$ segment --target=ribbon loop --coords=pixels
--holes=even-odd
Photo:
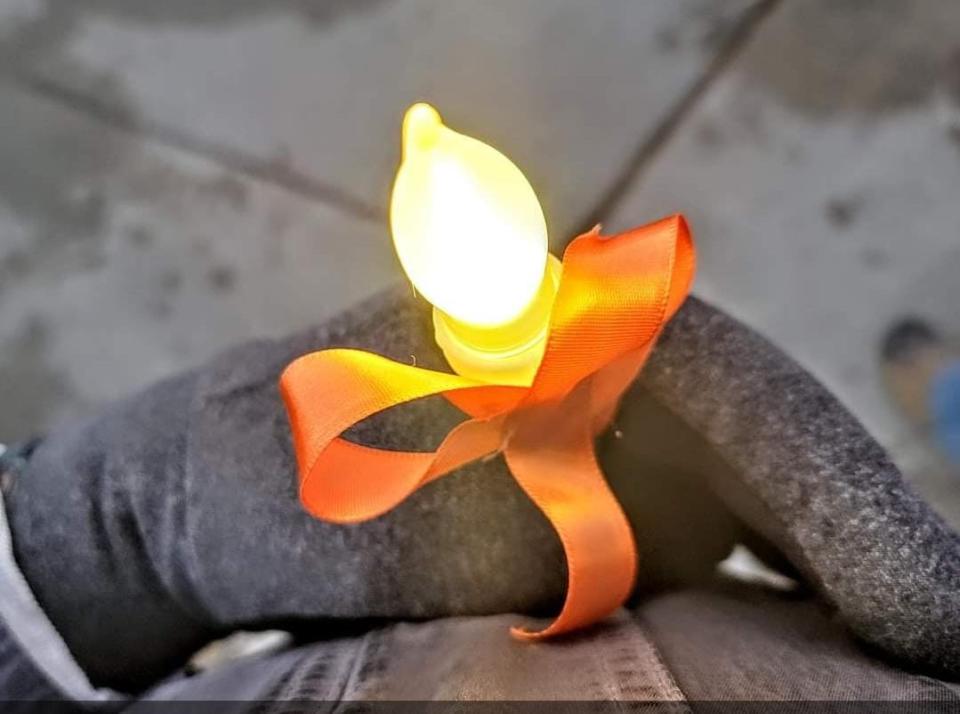
[[[453,391],[503,391],[517,388],[491,386],[458,376],[404,365],[361,350],[331,349],[302,356],[288,366],[281,377],[281,390],[290,420],[300,476],[300,499],[308,511],[319,518],[340,523],[360,522],[387,512],[424,483],[499,448],[499,433],[485,422],[466,422],[453,431],[435,453],[388,451],[355,444],[337,437],[350,426],[384,409],[421,398]]]
[[[692,282],[695,258],[690,232],[682,216],[675,216],[607,239],[596,230],[572,241],[564,255],[562,276],[552,311],[544,357],[530,388],[491,384],[405,365],[359,350],[334,349],[305,355],[289,365],[281,377],[281,389],[289,415],[300,477],[300,498],[310,514],[337,523],[359,522],[386,513],[421,486],[473,460],[502,450],[515,479],[556,528],[567,558],[569,576],[566,600],[558,617],[539,633],[515,628],[512,634],[525,640],[547,637],[594,623],[625,602],[636,575],[636,549],[628,520],[605,481],[594,454],[593,439],[613,418],[620,397],[643,366],[663,326],[683,303]],[[388,451],[348,442],[339,435],[368,416],[401,403],[441,393],[473,417],[454,428],[435,452]]]

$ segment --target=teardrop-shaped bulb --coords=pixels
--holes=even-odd
[[[390,214],[392,234],[402,266],[418,291],[440,310],[456,320],[479,327],[494,327],[512,322],[531,304],[543,281],[548,252],[547,228],[540,204],[526,177],[507,157],[486,144],[446,128],[435,108],[421,102],[408,109],[403,122],[403,156],[393,189]]]

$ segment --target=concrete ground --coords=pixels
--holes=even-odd
[[[833,388],[944,511],[960,518],[960,476],[951,478],[922,435],[905,425],[880,390],[876,345],[886,327],[900,315],[917,313],[960,335],[960,6],[950,0],[644,0],[487,0],[483,2],[418,0],[0,0],[0,441],[12,440],[190,365],[241,339],[289,332],[325,317],[400,277],[386,227],[386,204],[398,154],[402,109],[419,98],[433,101],[455,127],[488,140],[519,162],[542,197],[555,247],[598,220],[611,232],[681,209],[692,220],[702,260],[697,290],[775,340]]]

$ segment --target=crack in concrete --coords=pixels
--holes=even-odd
[[[357,219],[382,223],[387,219],[383,210],[341,188],[319,180],[294,168],[284,159],[264,160],[232,147],[196,137],[172,127],[140,117],[135,117],[129,112],[101,101],[94,97],[61,84],[53,80],[25,72],[13,72],[8,75],[11,82],[28,92],[34,93],[71,111],[82,114],[111,127],[180,151],[200,156],[232,172],[279,187],[308,199],[333,207]]]
[[[593,208],[586,213],[584,218],[575,224],[579,229],[572,234],[578,235],[591,229],[614,212],[620,203],[641,178],[644,170],[670,141],[714,83],[741,53],[763,23],[781,4],[782,0],[760,0],[745,12],[701,74],[669,109],[663,118],[639,144]]]
[[[340,187],[318,179],[293,167],[286,158],[267,160],[230,146],[197,137],[171,126],[137,116],[122,108],[49,78],[21,70],[10,73],[9,78],[22,88],[107,125],[150,141],[202,157],[238,174],[279,187],[308,199],[330,206],[360,220],[382,223],[386,220],[385,210]],[[780,4],[782,0],[760,0],[746,11],[700,75],[647,136],[643,138],[599,200],[578,224],[585,231],[610,214],[639,179],[644,169],[670,140],[714,82],[740,53],[762,23]]]

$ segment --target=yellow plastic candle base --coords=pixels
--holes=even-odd
[[[559,260],[550,254],[540,289],[528,308],[510,323],[489,328],[474,326],[459,321],[435,307],[433,313],[435,337],[452,369],[462,376],[482,381],[521,386],[530,386],[544,354],[551,310],[558,286],[562,268]]]

